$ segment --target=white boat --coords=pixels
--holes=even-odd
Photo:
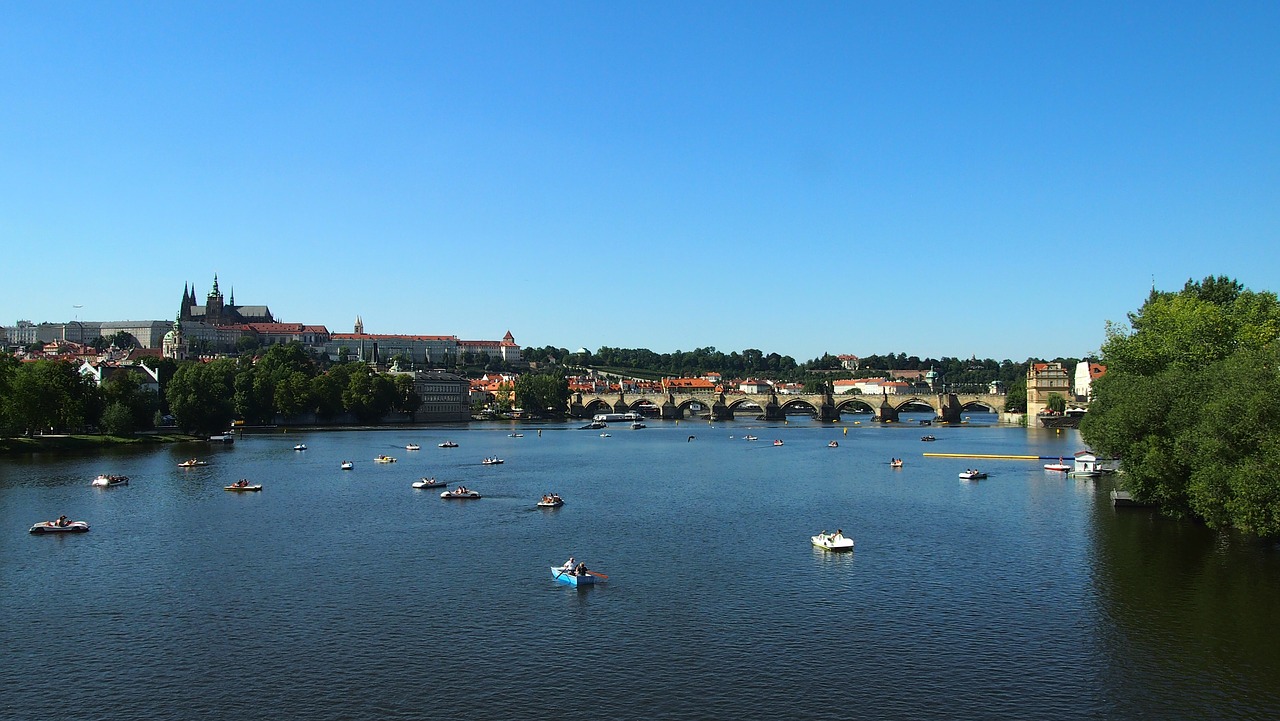
[[[821,533],[810,538],[813,545],[824,550],[836,552],[851,551],[854,547],[854,540],[845,536],[838,530],[835,534]]]
[[[784,445],[784,442],[780,439],[776,439],[772,442],[774,446],[780,446]]]
[[[439,448],[454,448],[458,447],[458,443],[451,441],[446,441],[439,444],[438,445]]]
[[[484,459],[481,461],[482,465],[494,465],[503,464],[505,460],[495,457],[490,457]]]
[[[958,474],[958,478],[965,480],[980,480],[985,479],[989,476],[984,472],[976,470],[967,470]]]
[[[607,433],[602,433],[601,432],[600,437],[604,438],[611,437],[610,434],[606,432]]]
[[[543,496],[541,500],[536,504],[538,507],[549,508],[559,507],[564,505],[563,499],[557,494],[548,494]]]
[[[33,534],[50,533],[72,533],[87,532],[90,526],[85,522],[81,521],[71,521],[61,517],[59,520],[37,523],[31,527],[29,532]]]
[[[299,443],[294,446],[292,450],[299,451],[303,451],[307,450],[307,445]]]
[[[459,485],[458,488],[442,492],[439,496],[443,499],[478,499],[482,497],[480,493]]]
[[[647,427],[643,422],[636,421],[631,424],[631,429],[634,430],[643,429]]]
[[[1071,464],[1064,463],[1061,457],[1057,463],[1044,464],[1043,468],[1048,471],[1063,472],[1069,471],[1073,468]]]
[[[353,462],[349,461],[343,461],[340,465],[340,470],[352,470],[354,466]]]
[[[837,441],[833,440],[827,444],[829,448],[837,448],[839,445]]]
[[[508,436],[514,438],[520,438],[524,437],[524,433],[512,433]]]
[[[191,459],[177,464],[179,468],[180,467],[187,468],[207,465],[207,462],[195,459]]]
[[[127,485],[129,480],[127,476],[108,475],[104,474],[98,476],[91,482],[91,486],[96,487],[108,487],[120,485]]]
[[[753,441],[758,440],[758,437],[753,435],[748,434],[743,438],[748,441]]]
[[[372,459],[378,463],[396,463],[396,458],[385,455],[380,455]]]
[[[420,450],[420,444],[407,444],[404,448],[408,451],[416,451]]]
[[[420,480],[412,483],[412,487],[416,489],[426,489],[440,487],[445,487],[449,484],[445,481],[438,481],[434,478],[427,478],[425,477]]]

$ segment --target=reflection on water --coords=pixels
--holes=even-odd
[[[987,480],[957,483],[957,473],[975,461],[924,457],[924,451],[1067,457],[1080,448],[1078,435],[982,425],[930,428],[937,442],[921,443],[919,427],[816,423],[792,417],[786,424],[651,421],[644,430],[619,429],[607,438],[567,423],[522,427],[521,439],[506,425],[247,437],[233,446],[177,446],[59,458],[21,457],[0,464],[0,647],[0,718],[25,718],[35,709],[59,708],[101,718],[552,718],[1155,718],[1275,717],[1280,669],[1270,630],[1280,571],[1275,548],[1108,504],[1109,481],[1072,480],[1027,461],[981,460]],[[610,580],[581,590],[554,582],[546,568],[572,554]],[[64,514],[91,521],[93,531],[73,538],[29,536],[30,523]],[[478,501],[448,501],[410,486],[423,475],[464,483],[485,495]],[[839,527],[857,541],[854,552],[832,554],[813,547],[809,536]],[[129,486],[92,490],[88,481],[101,472],[130,475]],[[261,494],[230,494],[221,488],[240,477],[264,485]],[[549,513],[533,505],[546,492],[560,493],[567,504]],[[175,464],[195,454],[210,465],[183,471]],[[371,462],[380,452],[401,458],[395,465]],[[503,466],[479,465],[491,454],[506,458]]]

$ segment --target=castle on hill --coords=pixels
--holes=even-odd
[[[215,273],[212,289],[206,297],[203,305],[198,304],[194,285],[184,284],[184,288],[178,321],[186,321],[199,322],[214,326],[223,326],[258,323],[276,323],[268,307],[264,305],[252,305],[240,306],[235,303],[233,288],[226,302],[219,288],[218,279]]]

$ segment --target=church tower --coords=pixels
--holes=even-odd
[[[188,287],[188,284],[184,282],[184,291],[178,316],[178,320],[190,320],[190,310],[195,301],[194,296],[194,289]]]
[[[205,322],[215,325],[221,325],[223,322],[223,297],[219,289],[217,276],[215,273],[212,289],[206,299],[206,305]]]
[[[354,330],[354,334],[364,334],[364,328],[361,316],[357,316],[355,321]]]
[[[173,324],[172,329],[165,334],[162,340],[162,357],[178,360],[185,360],[188,355],[188,344],[184,336],[181,325],[181,313]]]

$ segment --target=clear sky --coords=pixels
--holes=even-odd
[[[1107,320],[1122,321],[1156,287],[1176,290],[1187,278],[1226,274],[1255,290],[1280,290],[1280,3],[807,2],[219,2],[12,2],[0,14],[0,233],[3,243],[0,322],[172,319],[186,281],[204,296],[215,273],[240,304],[267,304],[279,319],[348,331],[359,314],[368,332],[436,334],[495,340],[509,329],[523,346],[760,349],[806,360],[824,352],[1008,358],[1082,356],[1099,348]]]

